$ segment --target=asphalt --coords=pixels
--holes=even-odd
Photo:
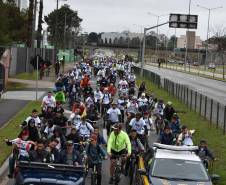
[[[30,101],[22,100],[2,100],[4,99],[0,100],[0,127],[1,127],[6,123],[18,112]]]
[[[226,105],[226,84],[225,82],[209,79],[206,78],[193,75],[187,74],[184,73],[161,68],[159,69],[156,67],[146,65],[145,64],[144,69],[146,69],[160,75],[162,79],[163,78],[166,78],[178,83],[186,85],[192,89],[203,94],[204,95],[213,99],[219,102],[224,105]]]

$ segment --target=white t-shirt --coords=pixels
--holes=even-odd
[[[54,128],[57,126],[53,125],[51,128],[47,126],[46,127],[44,131],[44,133],[46,133],[48,138],[51,138],[53,135]]]
[[[43,104],[47,106],[53,107],[53,109],[56,105],[56,100],[54,96],[51,96],[50,98],[47,96],[46,95],[43,99]]]
[[[119,122],[119,115],[121,115],[121,111],[117,108],[113,109],[114,108],[110,108],[109,110],[108,108],[107,114],[109,114],[109,120],[114,123]]]
[[[89,137],[94,130],[94,129],[90,123],[86,122],[85,123],[85,124],[81,122],[76,126],[76,128],[78,131],[80,136],[83,137]]]
[[[146,105],[147,105],[148,101],[148,99],[146,98],[139,98],[138,101],[138,106],[140,107]]]
[[[119,81],[119,85],[120,87],[124,86],[128,86],[128,82],[125,80],[121,80]]]
[[[103,97],[103,93],[100,91],[94,91],[94,99],[96,103],[99,99],[99,102]]]
[[[39,117],[38,116],[35,118],[34,118],[30,116],[25,120],[27,123],[32,119],[34,119],[36,128],[38,124],[42,122],[41,121]]]
[[[110,101],[111,95],[109,94],[103,94],[102,103],[105,104],[105,105],[110,103]]]
[[[18,147],[19,151],[19,155],[23,156],[24,157],[28,157],[29,155],[28,153],[32,145],[32,142],[30,141],[25,141],[19,138],[17,138],[15,139],[10,141],[10,142]]]
[[[162,111],[165,109],[165,105],[163,104],[159,104],[158,101],[155,105],[154,109],[154,113],[157,114],[163,115],[164,112]]]
[[[137,118],[133,118],[130,122],[129,125],[133,128],[131,129],[135,129],[137,132],[137,134],[143,135],[145,130],[145,128],[144,128],[146,125],[145,121],[141,118],[138,122],[136,119]]]

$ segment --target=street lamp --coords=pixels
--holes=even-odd
[[[144,36],[140,36],[142,37],[139,37],[140,45],[140,50],[139,53],[140,51],[140,56],[139,60],[141,60],[142,46],[142,41],[143,37]],[[133,26],[137,26],[140,27],[141,31],[140,30],[141,35],[142,35],[143,35],[143,30],[144,26],[136,24],[133,24]]]
[[[148,13],[148,14],[153,16],[157,17],[157,25],[159,25],[160,16],[161,17],[169,15],[169,14],[156,15],[156,14],[149,12]],[[159,33],[159,29],[157,26],[156,30],[157,28],[156,32],[157,31],[156,47],[155,54],[157,58],[158,48],[158,43]]]
[[[211,11],[214,10],[219,9],[224,7],[222,6],[221,6],[213,8],[208,8],[204,6],[198,5],[196,6],[204,9],[207,10],[208,10],[208,20],[207,33],[206,48],[206,54],[205,63],[205,67],[206,69],[207,60],[208,52],[209,34],[210,20]]]

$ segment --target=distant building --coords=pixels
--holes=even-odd
[[[188,49],[201,49],[203,45],[203,41],[200,38],[200,36],[196,36],[196,33],[193,31],[188,31],[187,30],[186,35],[181,35],[181,36],[177,38],[177,48],[186,48],[186,43],[188,47]]]

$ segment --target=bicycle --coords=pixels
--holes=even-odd
[[[124,158],[127,156],[124,154],[122,155],[116,155],[116,160],[115,164],[116,162],[115,171],[115,185],[118,185],[121,179],[122,170],[123,170],[122,162],[122,158]]]
[[[97,164],[94,164],[92,169],[91,176],[91,185],[97,185],[97,167],[96,169],[97,165],[96,167]]]

